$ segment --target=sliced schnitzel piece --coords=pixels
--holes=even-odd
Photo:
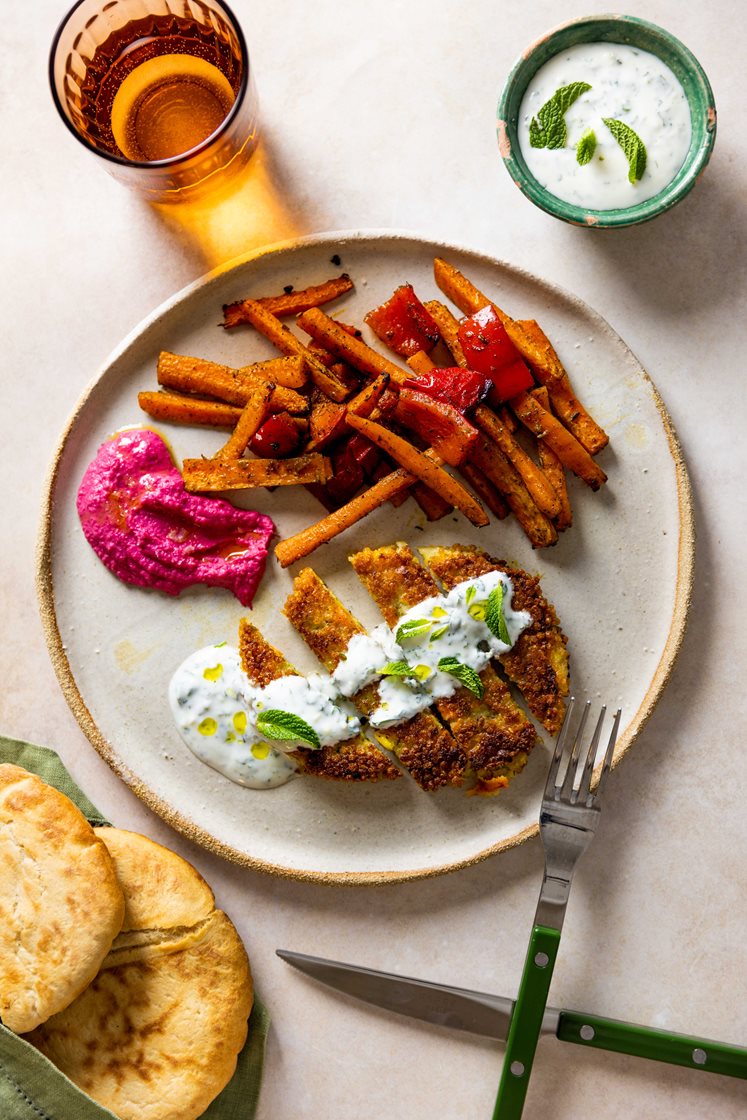
[[[472,792],[482,794],[498,793],[522,770],[537,739],[535,727],[513,700],[508,687],[489,664],[479,674],[484,690],[482,698],[465,688],[458,688],[454,695],[436,700],[436,708],[467,756],[467,779],[473,783]],[[349,558],[353,568],[381,611],[387,624],[393,628],[404,613],[424,600],[440,593],[440,587],[406,543],[375,549],[364,549]]]
[[[360,733],[353,738],[319,749],[299,748],[289,753],[303,773],[338,781],[376,781],[401,777],[401,773],[379,748]],[[299,674],[279,651],[268,643],[254,625],[242,618],[239,629],[239,647],[243,669],[253,684],[262,687],[281,677]]]
[[[523,632],[512,649],[499,658],[507,676],[520,690],[530,711],[551,734],[558,734],[565,712],[565,698],[569,690],[569,668],[566,637],[562,630],[555,610],[542,593],[539,578],[495,558],[475,546],[455,545],[450,547],[425,547],[420,550],[426,564],[435,577],[447,590],[459,583],[494,570],[504,571],[511,579],[514,586],[513,605],[515,609],[528,611],[532,617],[532,625]]]
[[[449,732],[430,711],[423,711],[411,719],[390,728],[376,730],[376,736],[382,744],[393,752],[421,788],[429,792],[448,785],[462,785],[466,763],[464,752]],[[312,569],[308,568],[301,571],[294,581],[294,587],[283,608],[285,615],[328,672],[332,672],[342,660],[352,635],[365,633],[364,628],[346,609]],[[353,704],[368,717],[379,705],[378,685],[374,682],[360,690],[353,698]]]

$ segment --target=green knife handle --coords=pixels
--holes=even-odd
[[[543,926],[535,926],[530,940],[517,999],[509,1028],[500,1084],[492,1120],[518,1120],[521,1116],[538,1039],[540,1034],[560,938],[559,931]]]
[[[747,1049],[722,1043],[675,1033],[567,1011],[562,1011],[556,1035],[561,1040],[587,1046],[730,1076],[747,1080]]]

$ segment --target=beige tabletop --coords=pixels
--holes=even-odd
[[[524,267],[586,299],[624,338],[656,381],[681,439],[694,490],[697,542],[694,600],[684,644],[670,683],[634,748],[612,776],[600,831],[576,878],[551,993],[552,1003],[747,1045],[745,688],[747,605],[743,592],[745,380],[745,205],[747,175],[741,47],[747,33],[744,1],[630,0],[626,10],[666,26],[696,53],[713,83],[720,119],[715,153],[704,179],[677,209],[652,224],[608,234],[573,228],[542,214],[519,194],[501,165],[494,136],[494,112],[501,81],[520,50],[561,19],[609,9],[595,0],[577,10],[541,0],[512,4],[470,3],[232,0],[251,47],[261,99],[262,141],[240,207],[189,232],[175,215],[160,215],[108,177],[60,125],[44,76],[48,44],[65,5],[59,0],[13,5],[4,0],[0,81],[4,161],[0,180],[3,254],[1,730],[54,747],[96,804],[121,826],[143,831],[181,852],[202,871],[245,938],[259,989],[272,1014],[260,1120],[458,1120],[489,1116],[502,1060],[498,1045],[380,1013],[319,988],[281,964],[273,950],[286,947],[510,995],[516,991],[543,866],[537,841],[459,872],[425,881],[375,888],[326,887],[273,878],[220,861],[176,834],[139,802],[94,752],[68,709],[48,657],[34,591],[34,550],[47,463],[78,396],[119,340],[168,296],[230,257],[296,235],[336,229],[397,228],[469,246]],[[616,1120],[620,1117],[736,1120],[747,1115],[745,1082],[563,1045],[542,1041],[524,1115],[530,1118]]]

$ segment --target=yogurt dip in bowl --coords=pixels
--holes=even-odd
[[[556,29],[526,51],[513,68],[502,93],[497,122],[500,151],[510,175],[525,195],[546,212],[571,223],[596,228],[621,227],[646,221],[671,208],[687,194],[708,162],[715,138],[716,112],[710,84],[698,62],[685,46],[663,29],[633,16],[603,16],[577,20]]]

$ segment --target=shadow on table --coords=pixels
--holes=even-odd
[[[149,208],[158,221],[167,227],[181,243],[186,253],[193,257],[201,271],[211,270],[232,259],[255,248],[300,235],[306,231],[301,200],[292,193],[291,180],[270,141],[262,139],[250,162],[227,185],[201,199],[171,204],[152,204]]]
[[[605,267],[627,282],[633,291],[633,298],[650,312],[672,308],[678,312],[706,310],[709,304],[728,302],[736,292],[730,293],[728,285],[741,283],[747,273],[747,242],[742,235],[743,205],[746,186],[736,176],[729,152],[722,149],[714,157],[701,180],[681,203],[668,213],[648,223],[615,231],[598,231],[586,239],[585,247],[595,258],[589,270],[603,278]],[[569,230],[569,237],[578,232]]]

